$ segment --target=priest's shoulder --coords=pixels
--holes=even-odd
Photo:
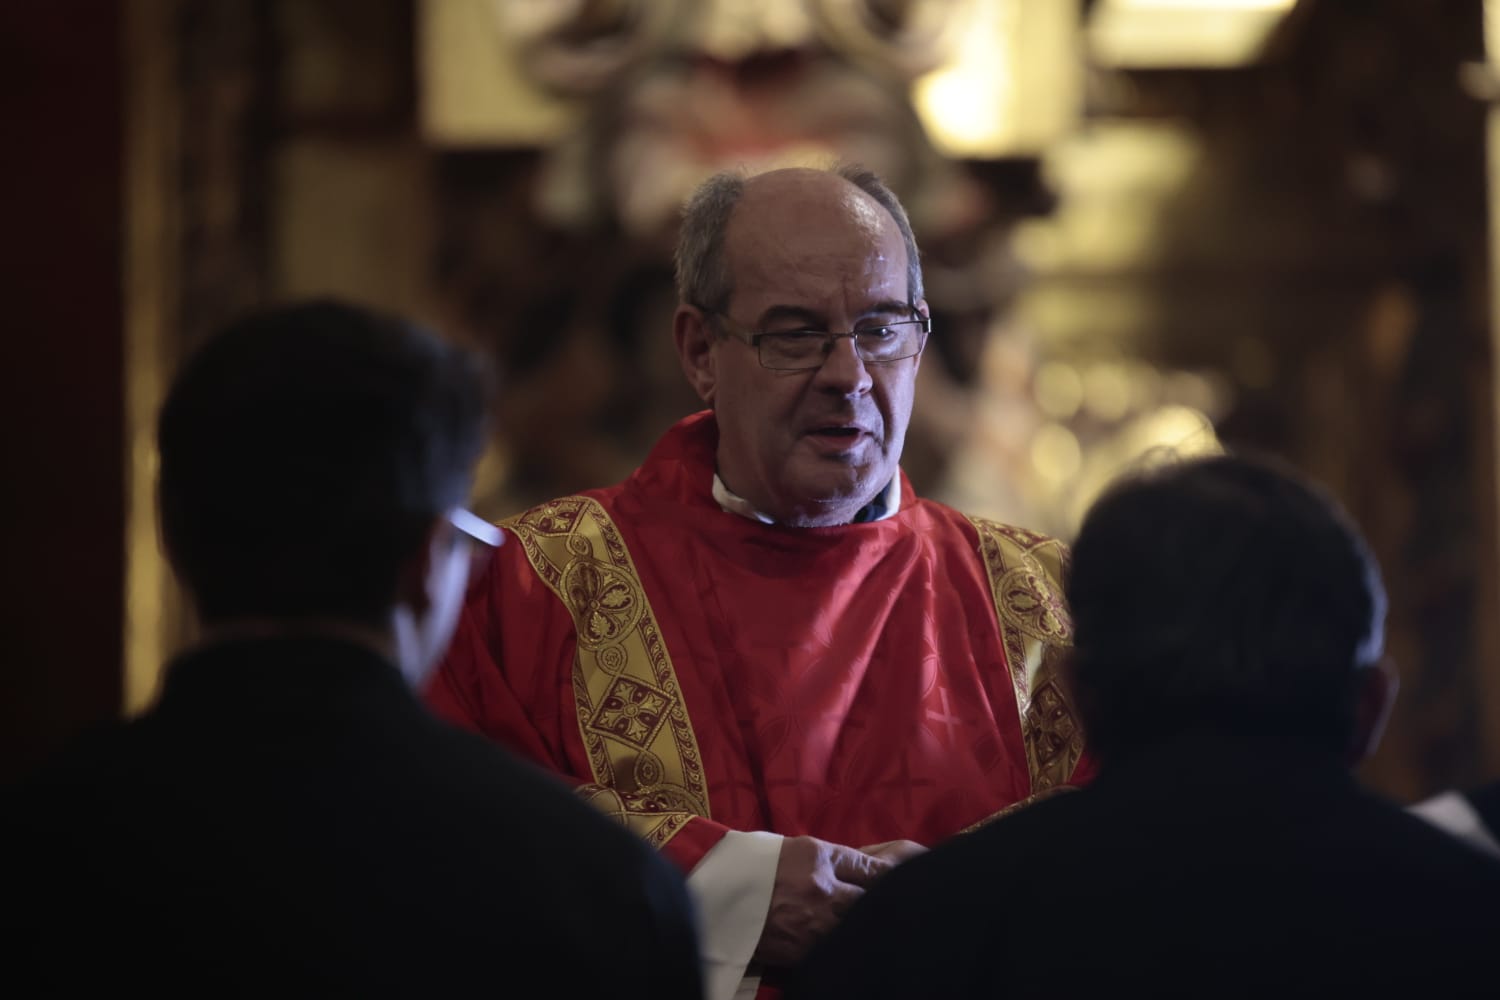
[[[623,483],[608,487],[589,489],[543,501],[497,522],[506,531],[518,530],[535,534],[566,534],[572,527],[590,508],[603,507],[607,513],[612,509],[614,501],[621,491]]]
[[[1070,560],[1070,550],[1066,543],[1050,535],[990,518],[966,514],[944,504],[923,498],[914,504],[931,523],[940,524],[959,531],[988,559],[999,559],[1007,563],[1025,563],[1038,565],[1060,586]]]

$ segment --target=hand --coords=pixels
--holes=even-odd
[[[783,838],[770,905],[754,958],[768,965],[791,966],[801,960],[817,940],[827,933],[862,894],[865,886],[893,866],[891,861],[848,847],[805,836]]]
[[[926,852],[928,848],[918,843],[908,840],[894,840],[860,848],[861,851],[874,857],[889,861],[894,866]]]

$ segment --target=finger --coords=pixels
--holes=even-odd
[[[865,848],[866,852],[895,864],[900,864],[926,852],[928,848],[918,843],[908,840],[899,840],[880,845],[875,849]]]
[[[888,860],[848,848],[841,848],[835,852],[832,859],[835,877],[843,882],[858,886],[867,885],[880,875],[891,869],[892,863]]]

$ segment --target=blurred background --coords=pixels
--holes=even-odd
[[[1280,455],[1332,489],[1363,526],[1385,568],[1392,601],[1389,644],[1404,686],[1385,744],[1364,777],[1401,801],[1500,775],[1500,609],[1491,206],[1498,171],[1491,143],[1498,0],[61,0],[0,7],[5,297],[13,305],[4,364],[6,588],[18,638],[3,672],[3,777],[17,776],[87,723],[150,703],[162,661],[192,637],[159,553],[152,509],[154,412],[179,359],[215,325],[258,302],[329,293],[404,312],[493,355],[506,380],[493,443],[482,465],[474,507],[497,519],[545,498],[622,479],[670,422],[697,408],[670,346],[671,253],[677,206],[698,180],[723,167],[758,169],[844,156],[875,167],[908,205],[922,250],[934,325],[904,464],[920,492],[966,510],[1067,536],[1107,478],[1153,450],[1243,449]]]

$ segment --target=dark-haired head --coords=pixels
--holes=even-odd
[[[1393,689],[1380,669],[1386,599],[1377,566],[1361,536],[1333,501],[1292,474],[1267,463],[1218,455],[1164,466],[1119,481],[1090,508],[1076,542],[1066,588],[1075,626],[1074,683],[1092,746],[1106,763],[1189,728],[1210,724],[1356,758],[1376,736]]]
[[[168,552],[202,619],[210,625],[238,619],[335,620],[381,626],[396,602],[399,574],[428,539],[435,518],[464,501],[485,436],[487,393],[482,366],[474,356],[401,319],[326,300],[270,309],[236,321],[210,340],[183,367],[170,391],[159,421],[161,523]]]

